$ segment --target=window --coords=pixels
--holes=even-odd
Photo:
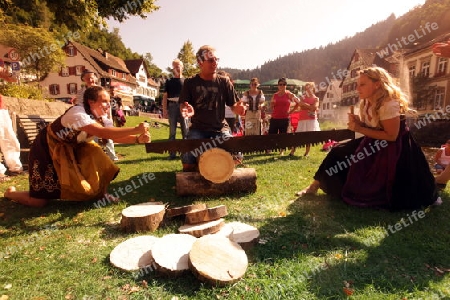
[[[49,87],[49,91],[51,95],[56,95],[60,94],[60,88],[58,84],[51,84]]]
[[[74,46],[70,45],[66,47],[66,54],[69,56],[76,56],[76,50]]]
[[[447,70],[448,60],[447,58],[440,57],[438,61],[437,74],[442,75],[444,75],[445,74]]]
[[[112,69],[111,71],[111,75],[116,77],[117,75],[117,74],[116,70]]]
[[[63,77],[69,76],[69,67],[62,67],[61,70],[61,76],[65,76]]]
[[[122,79],[126,79],[127,75],[126,73],[122,73],[121,75]]]
[[[435,92],[434,101],[434,109],[442,109],[442,104],[444,103],[445,93],[445,88],[441,87],[438,87]]]
[[[75,75],[80,76],[82,73],[84,69],[84,66],[80,65],[76,65],[78,66],[75,66]]]
[[[67,90],[68,94],[77,94],[77,84],[75,83],[70,83],[68,84],[67,85]]]
[[[421,75],[425,77],[429,77],[430,71],[430,62],[428,61],[422,63],[421,71]]]
[[[409,74],[410,78],[411,78],[415,77],[416,69],[417,68],[413,65],[414,66],[409,66]]]

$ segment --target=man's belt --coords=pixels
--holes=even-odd
[[[167,98],[168,101],[177,102],[178,102],[179,98],[180,97],[173,97],[171,98]]]
[[[153,141],[144,145],[147,153],[153,152],[158,153],[172,152],[185,153],[191,151],[205,151],[211,148],[218,147],[230,152],[256,153],[268,150],[284,150],[287,148],[303,146],[310,144],[312,145],[321,144],[330,140],[341,141],[355,138],[355,133],[347,129],[341,129],[339,130],[317,131],[263,135],[255,135],[232,137],[226,139],[220,136],[213,139],[190,139],[167,141]]]

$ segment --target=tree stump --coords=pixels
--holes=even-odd
[[[197,239],[193,244],[189,256],[189,268],[198,279],[213,285],[223,286],[235,282],[243,277],[248,267],[248,261],[246,253],[237,243],[232,241],[225,237],[216,235],[208,235]]]
[[[194,236],[186,234],[167,234],[155,242],[152,249],[152,253],[154,260],[157,272],[170,277],[176,277],[182,275],[185,271],[189,270],[188,261],[188,256],[194,242],[197,240]]]
[[[199,158],[198,163],[199,172],[205,179],[210,181],[214,183],[221,183],[226,181],[230,178],[233,173],[235,166],[232,156],[230,153],[220,148],[212,148],[202,153]]]
[[[152,236],[147,235],[145,236],[140,236],[128,239],[123,242],[119,244],[114,248],[110,254],[110,263],[114,266],[122,270],[127,271],[133,271],[141,269],[148,267],[152,267],[153,262],[154,262],[151,250],[154,244],[159,238]]]
[[[195,204],[178,207],[170,208],[166,210],[166,216],[169,217],[174,217],[184,215],[186,214],[194,211],[206,209],[207,207],[205,203],[201,203],[199,204]]]
[[[165,211],[165,205],[149,202],[130,206],[122,210],[122,218],[120,224],[121,228],[126,232],[154,231],[158,228],[160,224],[164,217]]]
[[[219,206],[208,208],[187,213],[185,219],[185,223],[188,224],[195,224],[216,220],[226,216],[228,213],[227,214],[227,209],[225,205],[219,205]]]
[[[255,227],[248,224],[243,223],[239,222],[231,222],[226,224],[215,234],[220,235],[227,237],[231,240],[238,243],[244,250],[248,250],[258,242],[260,234],[259,230]]]
[[[208,234],[214,233],[220,230],[221,228],[225,223],[226,222],[222,219],[196,224],[186,224],[182,226],[179,227],[179,232],[182,233],[192,235],[196,237],[201,237]]]
[[[213,196],[231,194],[255,192],[257,187],[256,182],[256,172],[254,168],[235,168],[232,175],[227,181],[220,183],[214,183],[205,179],[199,172],[180,172],[176,173],[176,191],[178,196]]]

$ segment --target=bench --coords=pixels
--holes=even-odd
[[[36,137],[40,131],[44,128],[50,123],[54,121],[58,116],[31,115],[30,115],[16,115],[16,132],[21,148],[21,159],[24,169],[28,169],[28,158],[29,150]]]

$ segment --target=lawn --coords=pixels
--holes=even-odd
[[[180,160],[167,160],[168,154],[146,153],[143,145],[116,145],[116,152],[122,157],[118,163],[122,171],[110,187],[110,192],[118,191],[143,173],[154,173],[155,179],[124,195],[120,203],[102,206],[92,203],[53,202],[43,209],[25,207],[0,198],[0,299],[102,299],[352,299],[450,299],[450,222],[449,187],[442,192],[443,205],[412,211],[390,212],[381,210],[350,207],[337,199],[331,199],[322,193],[297,199],[294,192],[308,185],[316,169],[326,153],[320,151],[320,145],[312,147],[309,159],[302,158],[303,148],[297,149],[296,157],[282,156],[277,153],[245,156],[245,164],[257,170],[257,191],[251,194],[215,197],[177,197],[175,190],[175,172],[182,170]],[[235,284],[219,288],[200,283],[191,273],[176,279],[161,277],[152,272],[146,274],[128,273],[118,270],[109,263],[109,253],[120,243],[139,234],[126,234],[119,229],[122,208],[147,201],[159,201],[175,206],[204,202],[209,206],[226,205],[229,213],[225,220],[243,222],[257,227],[261,233],[261,242],[248,251],[249,266],[244,277]],[[182,221],[168,219],[155,233],[143,233],[158,236],[176,232]],[[162,123],[160,128],[150,128],[154,140],[167,139],[168,127]],[[14,177],[12,183],[20,190],[27,189],[27,176]],[[143,118],[129,116],[127,125],[131,126]],[[2,192],[11,183],[0,184]]]

